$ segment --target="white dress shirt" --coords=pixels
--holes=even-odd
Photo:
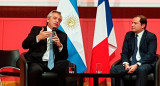
[[[49,53],[50,43],[49,36],[47,39],[47,49],[42,58],[42,61],[48,61],[49,59]],[[52,29],[50,29],[47,25],[47,31],[52,31]]]

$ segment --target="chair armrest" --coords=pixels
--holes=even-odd
[[[28,64],[24,56],[25,52],[21,54],[20,57],[20,83],[21,81],[20,86],[28,86],[28,82],[27,84],[28,80]]]
[[[15,67],[10,66],[7,66],[0,68],[0,75],[3,76],[18,76],[19,78],[20,74],[20,69]]]
[[[116,61],[112,64],[111,68],[115,66],[116,65],[120,64],[121,60],[122,59],[120,59]]]
[[[157,60],[156,64],[155,73],[155,86],[159,86],[160,78],[159,80],[160,74],[159,75],[160,71],[160,55],[157,55],[158,60]]]

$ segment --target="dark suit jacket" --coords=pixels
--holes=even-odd
[[[42,28],[43,27],[34,26],[31,31],[28,35],[26,39],[23,41],[22,46],[25,49],[29,49],[29,50],[25,55],[25,56],[28,61],[37,62],[42,62],[42,57],[46,51],[47,49],[47,39],[45,40],[41,40],[41,41],[37,43],[36,41],[36,37],[39,33]],[[67,43],[67,35],[63,32],[59,30],[56,30],[56,32],[63,46],[63,48],[61,52],[60,53],[58,48],[54,43],[53,47],[55,56],[55,62],[61,60],[66,60],[68,56]],[[45,26],[44,28],[45,32],[47,29]]]
[[[156,60],[156,56],[157,44],[157,39],[156,35],[146,30],[145,30],[142,36],[139,47],[139,51],[141,58],[140,63],[143,64],[153,64],[153,66]],[[130,59],[132,55],[133,55],[135,42],[134,43],[135,39],[135,33],[131,31],[129,32],[127,32],[125,38],[123,45],[121,56],[122,62],[129,62]]]

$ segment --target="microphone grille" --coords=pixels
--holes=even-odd
[[[57,30],[56,29],[54,26],[52,29],[52,32]]]

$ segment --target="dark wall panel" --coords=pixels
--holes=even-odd
[[[14,6],[0,6],[0,17],[3,18],[7,18],[5,17],[10,18],[46,18],[47,14],[52,10],[56,10],[56,7],[40,7],[34,6],[36,7],[30,6],[16,6],[18,7]],[[111,11],[113,19],[114,18],[131,18],[135,16],[135,15],[142,14],[146,16],[148,18],[160,18],[160,7],[131,7],[111,7]],[[97,8],[95,7],[79,7],[79,14],[80,18],[95,18],[96,16],[96,12]]]

